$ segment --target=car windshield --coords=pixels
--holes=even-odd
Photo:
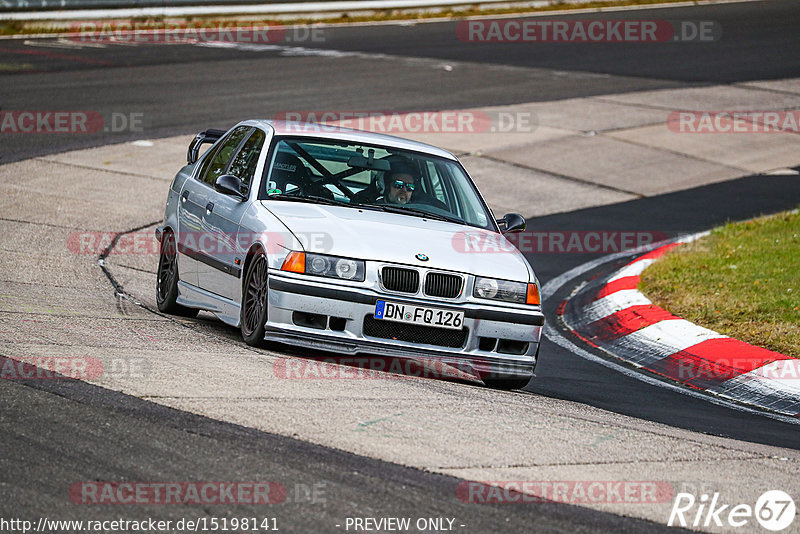
[[[263,182],[259,197],[264,200],[313,202],[371,209],[414,216],[433,218],[495,230],[491,216],[466,173],[458,163],[444,158],[392,148],[360,144],[345,141],[298,138],[279,138],[272,153],[267,179]]]

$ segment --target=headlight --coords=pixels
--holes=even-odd
[[[338,259],[335,264],[334,269],[336,276],[343,279],[351,280],[355,278],[359,275],[359,262],[348,259]],[[362,267],[361,272],[361,280],[363,280],[364,269]],[[364,265],[362,261],[360,265]]]
[[[354,281],[365,281],[365,261],[355,260],[324,255],[306,253],[294,251],[289,254],[283,264],[282,270],[307,274]]]
[[[476,298],[498,300],[507,302],[524,303],[536,305],[540,304],[538,288],[536,284],[530,283],[515,282],[481,277],[477,277],[474,285],[473,296]]]

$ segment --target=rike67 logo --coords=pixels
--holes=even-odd
[[[780,490],[770,490],[762,494],[756,501],[754,506],[745,503],[733,505],[723,502],[720,498],[720,494],[715,492],[712,496],[703,493],[698,500],[692,493],[677,493],[669,518],[667,526],[696,527],[747,527],[748,532],[756,531],[753,519],[763,528],[775,532],[784,530],[793,523],[796,513],[795,501],[785,492]]]

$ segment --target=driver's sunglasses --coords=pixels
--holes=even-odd
[[[415,184],[411,183],[407,183],[402,180],[395,180],[393,184],[393,187],[400,190],[405,189],[410,192],[413,192],[415,188]]]

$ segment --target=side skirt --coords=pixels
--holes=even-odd
[[[216,315],[219,319],[225,323],[235,327],[240,327],[240,305],[233,301],[189,284],[183,281],[179,281],[177,302],[182,305],[193,308],[197,308],[210,311]]]

